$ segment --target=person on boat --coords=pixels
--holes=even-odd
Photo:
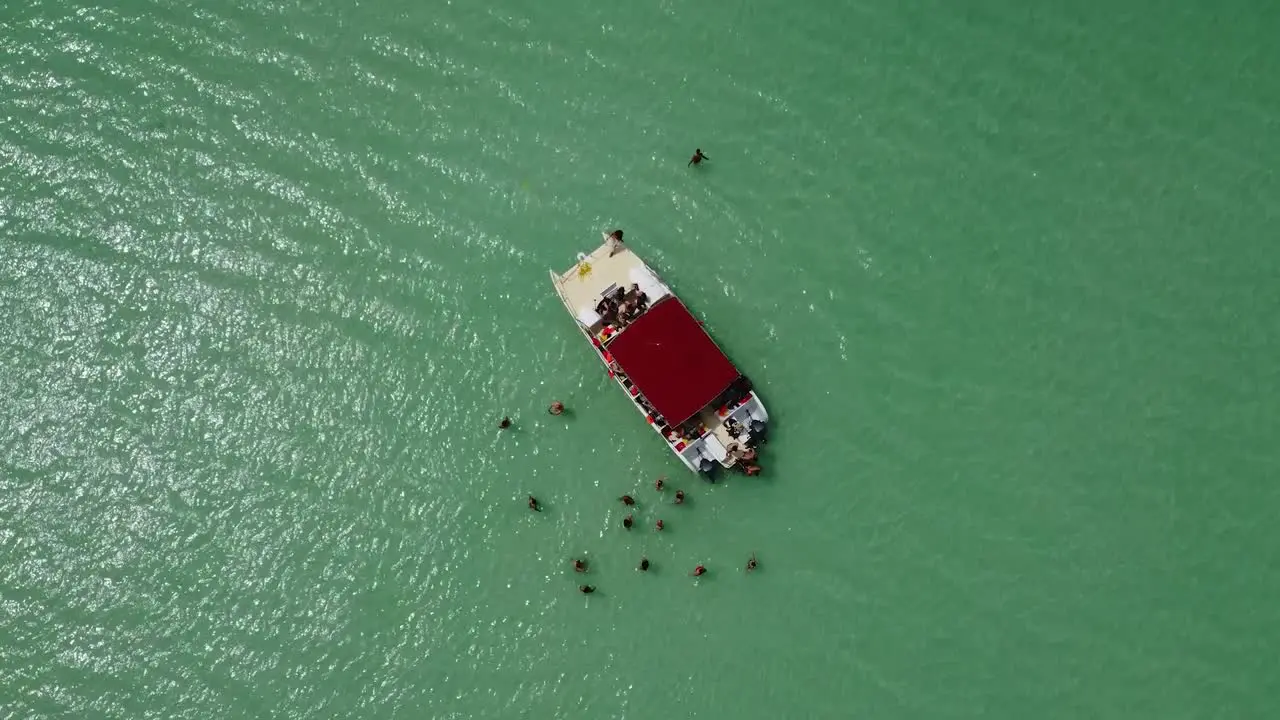
[[[659,476],[655,481],[654,485],[656,490],[660,492],[664,491],[665,483],[665,476]]]
[[[754,571],[757,567],[757,561],[756,556],[753,552],[746,566],[746,571],[749,572]]]
[[[697,148],[694,153],[687,166],[700,165],[703,160],[710,160],[710,158],[703,153],[700,148]]]
[[[619,498],[625,506],[634,506],[635,502],[634,498],[629,495],[625,494]]]
[[[742,434],[743,429],[740,423],[734,418],[728,418],[724,424],[726,429],[730,435],[736,438]]]
[[[534,496],[530,495],[528,498],[528,507],[532,510],[537,511],[541,511],[541,509],[538,500]]]
[[[623,231],[620,229],[616,229],[607,234],[606,238],[606,242],[609,247],[609,258],[622,250],[623,236]]]
[[[575,572],[583,573],[587,571],[587,567],[585,561],[578,559],[573,559],[573,565]]]
[[[683,490],[677,490],[675,497],[675,504],[683,504],[684,500],[684,494]]]
[[[639,571],[646,571],[649,569],[650,563],[647,558],[642,557],[642,558],[638,567]]]
[[[504,416],[498,425],[499,429],[506,429],[508,428],[513,424],[509,417]]]
[[[655,526],[656,530],[661,531],[664,529],[664,523],[662,519],[658,519]]]
[[[623,523],[625,529],[630,530],[632,527],[634,522],[633,515],[629,515],[624,518]]]
[[[595,590],[594,586],[587,585],[583,584],[585,585],[580,585],[579,589],[581,593],[585,594],[589,594],[594,592]]]
[[[704,565],[699,564],[695,568],[691,575],[695,577],[699,577],[705,574],[706,570]]]
[[[757,457],[757,453],[756,449],[748,446],[742,450],[741,459],[748,462],[754,461]]]
[[[558,401],[555,401],[550,405],[549,410],[550,414],[555,415],[560,415],[564,412],[565,408],[562,402]]]

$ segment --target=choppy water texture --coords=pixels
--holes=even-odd
[[[1275,3],[849,2],[808,7],[795,3],[346,2],[124,2],[7,2],[0,21],[0,718],[1256,718],[1273,716],[1280,676],[1278,378],[1280,11]],[[706,487],[687,477],[611,386],[551,294],[546,277],[615,225],[661,270],[764,392],[778,425],[762,478]],[[617,495],[638,493],[643,527],[663,517],[667,532],[621,531]],[[691,494],[686,508],[663,505],[648,483],[666,472]],[[567,559],[585,553],[598,594],[582,597]],[[684,163],[696,145],[713,159],[695,172]],[[571,406],[565,419],[543,412],[553,398]],[[541,516],[524,508],[530,491],[547,505]],[[712,571],[696,584],[686,573],[701,561]],[[761,571],[740,571],[753,550]]]

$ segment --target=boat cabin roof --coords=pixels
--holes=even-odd
[[[608,351],[650,404],[670,424],[679,425],[693,417],[724,392],[740,376],[738,371],[678,298],[672,296],[657,302],[609,343]]]

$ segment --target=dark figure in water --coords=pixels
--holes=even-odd
[[[565,408],[563,404],[559,401],[554,401],[549,407],[550,414],[555,415],[560,415],[564,412]]]
[[[578,559],[573,559],[573,565],[575,572],[583,573],[587,571],[587,567],[585,561]]]
[[[585,585],[580,585],[579,589],[581,593],[585,594],[589,594],[594,592],[595,590],[594,586],[587,585],[583,584]]]
[[[633,516],[629,514],[629,515],[624,518],[623,523],[625,529],[629,530],[632,528],[634,520],[633,521]]]
[[[649,569],[650,563],[647,558],[642,558],[639,565],[638,569],[641,571],[646,571]]]
[[[508,428],[513,424],[509,417],[504,416],[498,425],[499,429],[506,429]]]
[[[757,568],[757,560],[755,554],[753,553],[750,558],[746,566],[746,571],[751,572]]]
[[[705,574],[706,570],[705,565],[697,565],[691,575],[695,577],[699,577]]]
[[[684,500],[684,493],[682,490],[678,490],[675,495],[675,504],[683,504]]]
[[[654,485],[656,490],[660,492],[664,490],[665,484],[665,476],[659,476],[655,481]]]
[[[635,505],[635,501],[633,497],[629,495],[624,495],[620,497],[620,499],[624,505],[629,506]]]
[[[664,524],[663,520],[659,519],[658,519],[655,526],[657,531],[662,531],[664,528]]]
[[[698,165],[704,160],[711,160],[708,156],[704,155],[700,148],[697,148],[694,155],[691,158],[688,164],[689,166]]]
[[[745,468],[744,473],[748,476],[756,476],[760,474],[762,469],[759,465],[753,464],[748,464]]]
[[[530,495],[528,498],[528,507],[532,510],[537,511],[541,510],[538,500],[534,496]]]

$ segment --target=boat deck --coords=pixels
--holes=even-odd
[[[594,309],[605,293],[617,288],[630,288],[634,283],[647,293],[651,304],[671,292],[656,276],[641,259],[621,242],[607,241],[563,274],[553,275],[553,280],[562,299],[582,326],[592,329],[599,320]]]

